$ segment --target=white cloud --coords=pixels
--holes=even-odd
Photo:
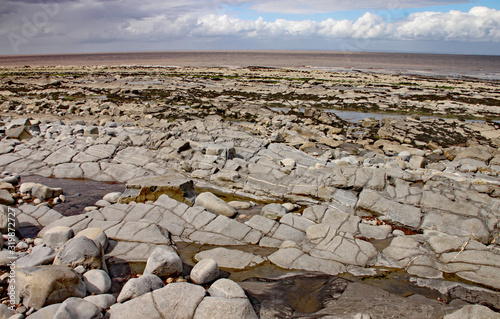
[[[274,37],[309,38],[309,37],[347,39],[374,39],[413,40],[466,41],[474,42],[479,41],[500,41],[500,11],[481,7],[475,7],[468,12],[452,11],[446,13],[426,12],[413,14],[403,21],[392,23],[385,22],[383,18],[373,13],[366,13],[356,21],[329,19],[319,22],[309,20],[293,21],[279,19],[273,22],[264,21],[261,17],[255,21],[232,18],[225,15],[219,16],[213,15],[205,16],[199,19],[197,25],[193,27],[196,36],[209,36]]]
[[[397,38],[410,40],[421,39],[463,41],[500,41],[500,11],[483,7],[474,7],[469,12],[451,11],[447,13],[427,12],[417,13],[410,15],[407,21],[401,22],[396,28],[394,36]]]
[[[67,47],[66,51],[71,51],[73,45],[84,44],[87,51],[99,50],[98,45],[106,44],[106,49],[114,43],[142,43],[134,46],[148,50],[147,44],[170,43],[177,41],[196,43],[189,47],[206,49],[202,44],[219,40],[236,44],[251,40],[254,44],[264,40],[267,48],[281,49],[274,43],[293,42],[296,49],[302,43],[323,45],[337,39],[370,40],[422,40],[484,42],[500,42],[500,11],[483,7],[476,7],[467,12],[456,11],[444,12],[425,12],[415,13],[402,20],[388,23],[382,16],[367,12],[357,20],[337,20],[329,18],[322,21],[307,20],[295,21],[280,19],[272,21],[261,18],[255,20],[241,19],[225,11],[225,5],[249,4],[255,7],[264,6],[281,6],[281,12],[289,10],[316,10],[320,8],[330,11],[349,5],[351,9],[365,7],[398,7],[394,3],[407,7],[411,4],[421,5],[465,2],[461,0],[393,0],[396,2],[377,0],[278,0],[256,0],[251,2],[246,0],[179,0],[175,1],[145,0],[140,3],[132,0],[81,0],[67,1],[57,0],[58,13],[50,16],[29,35],[25,34],[27,21],[31,24],[36,15],[44,12],[41,0],[7,0],[0,7],[0,54],[23,53],[35,53],[44,45],[46,52],[54,48]],[[57,4],[50,2],[53,8]],[[14,47],[12,39],[17,41]],[[122,48],[116,47],[116,52]]]

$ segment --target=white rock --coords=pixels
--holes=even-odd
[[[211,212],[229,217],[233,217],[238,212],[234,208],[229,205],[223,200],[219,198],[215,195],[209,192],[205,192],[198,195],[195,200],[195,203],[202,206],[206,209]]]
[[[45,231],[43,236],[43,240],[46,245],[54,249],[57,249],[61,247],[70,239],[74,236],[73,230],[69,227],[65,226],[55,226]]]
[[[157,247],[151,254],[147,261],[145,269],[143,274],[154,274],[160,277],[163,277],[175,275],[182,273],[182,262],[180,258],[176,252],[171,248],[161,247]]]
[[[85,282],[88,292],[92,294],[103,294],[108,292],[111,287],[111,280],[108,274],[103,270],[97,269],[93,269],[83,274],[83,281]]]
[[[103,199],[104,200],[111,203],[117,203],[119,199],[122,194],[121,192],[111,192],[113,193],[109,193],[104,196]]]
[[[191,271],[190,276],[191,280],[195,283],[200,285],[208,283],[218,278],[219,276],[219,269],[216,261],[212,259],[203,259],[195,265]]]

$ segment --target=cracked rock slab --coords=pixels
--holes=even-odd
[[[216,261],[218,266],[224,268],[239,269],[243,269],[255,266],[264,262],[265,260],[261,256],[246,252],[234,249],[229,249],[220,247],[214,249],[203,251],[195,255],[195,260],[200,261],[206,259],[212,259]]]

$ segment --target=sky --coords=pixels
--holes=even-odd
[[[500,0],[175,0],[0,0],[0,55],[67,53],[191,50],[311,50],[334,51],[411,52],[425,53],[500,55]]]

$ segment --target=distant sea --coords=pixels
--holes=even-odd
[[[500,56],[451,55],[437,54],[391,53],[353,52],[288,51],[287,51],[168,51],[164,52],[134,52],[36,55],[22,55],[0,56],[0,66],[76,66],[129,65],[170,66],[184,67],[188,66],[199,67],[244,67],[251,66],[319,69],[336,71],[340,70],[377,72],[395,74],[404,74],[458,76],[469,76],[487,79],[500,80]]]

